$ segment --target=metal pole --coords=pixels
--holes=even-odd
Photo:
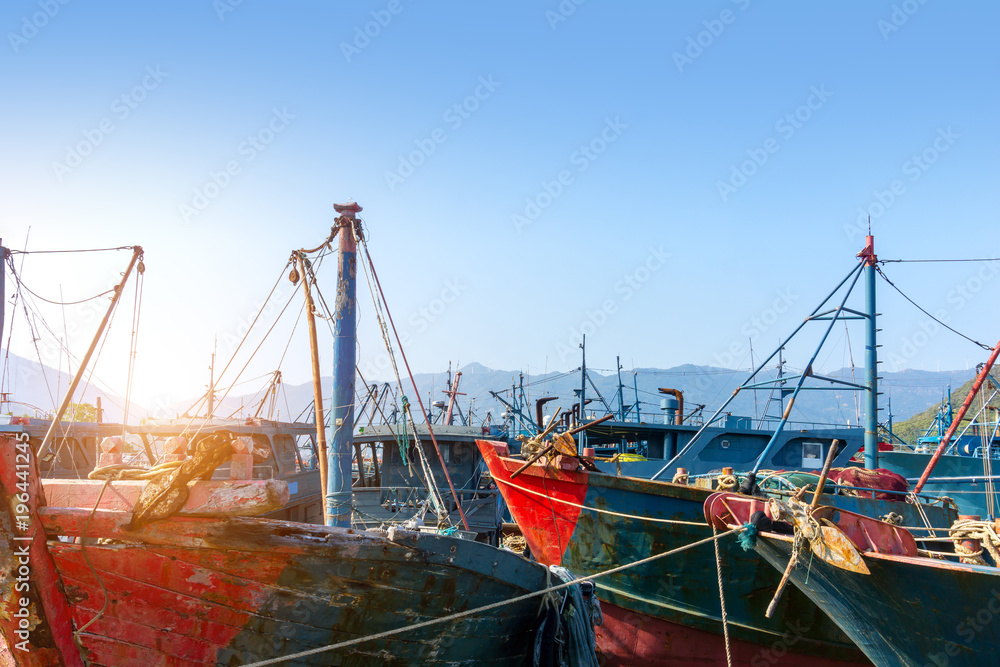
[[[835,315],[830,319],[830,323],[798,381],[788,403],[783,412],[782,418],[764,449],[757,459],[744,484],[749,487],[753,485],[757,473],[776,443],[787,422],[798,395],[805,381],[812,373],[812,368],[820,351],[825,343],[855,285],[862,272],[858,269],[854,280],[849,286],[840,305],[837,309]]]
[[[353,416],[355,396],[356,336],[356,222],[355,215],[363,209],[354,202],[344,205],[334,205],[335,210],[342,215],[336,219],[339,236],[338,276],[334,314],[333,370],[334,376],[332,416],[333,433],[328,451],[327,482],[325,489],[325,525],[348,528],[351,524],[352,506]]]
[[[865,352],[866,386],[864,450],[865,450],[865,468],[870,469],[878,468],[878,441],[877,432],[878,418],[877,365],[876,294],[876,268],[877,258],[875,254],[873,235],[867,235],[865,248],[858,255],[865,260],[866,302],[866,312],[867,316]]]
[[[636,422],[641,424],[640,400],[638,396],[637,381],[637,372],[633,371],[634,388],[635,396]]]
[[[698,430],[679,452],[650,478],[654,481],[673,466],[675,460],[684,455],[699,439],[704,432],[736,397],[745,386],[750,384],[753,379],[784,347],[838,291],[851,277],[859,275],[859,266],[854,266],[851,271],[823,300],[805,320],[797,326],[793,332],[781,342],[775,350],[755,368],[750,375]]]
[[[580,426],[584,423],[586,418],[585,411],[586,399],[585,401],[587,370],[586,369],[586,335],[582,334],[582,341],[580,345],[582,352],[581,379],[580,404]],[[586,445],[586,432],[580,434],[579,445],[581,453]]]
[[[81,362],[77,372],[52,421],[35,456],[40,459],[44,457],[51,443],[51,439],[57,426],[61,421],[72,399],[74,393],[101,338],[120,297],[131,272],[143,255],[143,250],[141,246],[133,246],[133,255],[128,265],[121,281],[115,288],[115,293],[108,308],[88,349]],[[126,421],[129,415],[125,415]]]
[[[621,377],[621,371],[620,356],[616,356],[616,362],[618,378],[619,417],[623,423],[625,419],[623,388],[623,385]]]
[[[932,456],[913,491],[914,494],[920,493],[941,456],[961,423],[962,419],[985,380],[1000,354],[1000,342],[998,342],[980,373],[978,375],[969,393],[949,427],[947,432]]]
[[[328,481],[328,456],[323,398],[322,394],[317,333],[314,312],[314,305],[309,286],[310,273],[306,271],[304,256],[300,251],[296,255],[299,273],[301,277],[305,297],[311,356],[314,397],[314,409],[321,484],[321,488],[326,489]],[[331,525],[326,503],[323,507],[325,525]]]

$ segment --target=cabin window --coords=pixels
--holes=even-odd
[[[814,442],[802,442],[802,468],[809,469],[821,469],[823,464],[822,455],[822,443]]]
[[[722,449],[728,449],[730,445],[730,441],[725,439],[721,441],[720,445]]]
[[[272,439],[274,452],[277,459],[279,468],[282,472],[291,471],[297,467],[298,463],[296,451],[293,439],[290,435],[284,434],[275,434]]]

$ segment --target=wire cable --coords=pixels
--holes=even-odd
[[[939,319],[935,317],[905,294],[887,277],[880,267],[876,266],[876,270],[880,276],[904,298],[926,315],[945,328],[972,343],[988,351],[992,351],[992,347],[975,340],[951,327]]]

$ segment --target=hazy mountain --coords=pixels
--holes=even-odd
[[[5,356],[7,362],[3,370],[4,377],[3,390],[9,393],[10,402],[4,404],[3,413],[11,412],[15,415],[48,416],[55,411],[72,382],[72,375],[11,353]],[[86,374],[75,395],[74,402],[96,404],[97,396],[101,397],[105,421],[121,421],[124,413],[125,399],[113,392],[105,391],[88,383]],[[136,404],[129,408],[134,420],[145,415],[145,409]]]
[[[645,368],[621,372],[621,381],[626,411],[635,403],[637,389],[641,419],[661,419],[659,387],[679,388],[685,396],[685,413],[703,404],[707,416],[718,408],[746,378],[747,372],[708,366],[684,365],[667,369]],[[938,402],[949,384],[955,388],[973,376],[973,371],[907,371],[884,373],[880,382],[880,419],[885,420],[890,399],[894,420],[898,423]],[[466,414],[472,406],[478,422],[491,412],[495,421],[506,408],[490,395],[490,390],[496,391],[504,400],[511,401],[511,387],[520,388],[521,374],[517,371],[494,370],[475,362],[461,367],[458,406]],[[845,387],[841,390],[803,392],[792,415],[795,421],[843,424],[857,424],[864,414],[864,396]],[[524,392],[534,411],[534,401],[543,396],[556,396],[557,400],[548,404],[547,415],[559,407],[567,409],[577,400],[573,393],[580,388],[580,372],[574,371],[524,376]],[[617,374],[590,371],[586,392],[590,410],[604,411],[603,399],[612,410],[619,410],[619,379]],[[777,401],[768,404],[769,397],[777,399],[777,392],[760,389],[743,391],[725,411],[739,415],[762,415],[767,406],[770,414],[778,414]],[[282,419],[297,415],[311,403],[313,395],[312,383],[283,386],[277,402]],[[435,401],[447,401],[447,371],[436,373],[417,374],[415,378],[424,406],[429,409]],[[260,395],[229,397],[215,413],[219,415],[243,408],[244,414],[252,414]],[[864,382],[863,369],[843,369],[830,376],[860,385]],[[407,379],[404,393],[416,409],[417,401]],[[323,378],[324,393],[328,397],[332,385],[332,378]],[[761,379],[774,378],[775,372],[770,369],[762,373]]]
[[[679,389],[684,393],[686,413],[704,404],[706,417],[719,407],[748,375],[746,371],[687,364],[666,369],[645,368],[621,371],[622,395],[627,411],[635,403],[638,390],[640,417],[645,421],[661,419],[659,386]],[[974,376],[973,370],[935,371],[909,370],[883,374],[880,384],[880,419],[885,420],[890,399],[894,421],[898,424],[936,405],[951,384],[960,403],[965,394],[957,389]],[[11,353],[6,371],[5,389],[10,392],[13,403],[4,407],[17,415],[52,411],[72,379],[69,375]],[[472,408],[478,423],[490,412],[495,422],[506,408],[488,393],[495,390],[504,400],[511,401],[512,385],[519,392],[522,379],[520,371],[495,370],[474,362],[461,367],[458,406],[465,415]],[[804,392],[793,413],[793,420],[819,423],[856,424],[864,413],[864,398],[845,387],[837,391]],[[544,395],[558,398],[547,405],[547,415],[557,408],[567,409],[577,400],[573,392],[580,389],[580,374],[578,370],[523,376],[524,392],[534,415],[534,401]],[[619,375],[590,371],[586,392],[590,411],[619,410]],[[264,408],[260,415],[293,420],[313,402],[312,383],[281,385],[272,415]],[[742,392],[725,411],[739,415],[777,414],[776,393],[762,389]],[[449,400],[445,392],[448,374],[444,372],[417,374],[415,378],[424,405],[431,410],[434,402]],[[78,392],[76,401],[93,403],[101,395],[107,421],[121,420],[125,400],[112,392],[102,391],[91,385]],[[216,416],[255,415],[264,393],[232,396],[216,405]],[[138,405],[131,410],[134,420],[145,416],[174,417],[197,403],[194,397],[153,414]],[[841,369],[830,376],[862,385],[864,370]],[[408,382],[403,392],[416,408],[418,402]],[[323,378],[324,395],[329,399],[333,378]],[[774,370],[769,368],[760,379],[774,378]]]

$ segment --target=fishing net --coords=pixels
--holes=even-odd
[[[909,485],[905,478],[898,474],[886,469],[878,468],[872,470],[854,467],[830,470],[829,478],[842,486],[859,487],[855,489],[842,489],[841,493],[861,497],[892,501],[904,501]],[[858,489],[872,489],[870,491],[863,491]],[[886,493],[886,491],[898,493]]]

